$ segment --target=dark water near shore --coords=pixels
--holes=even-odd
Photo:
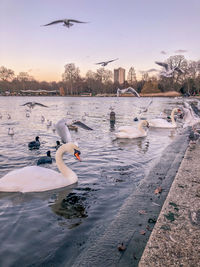
[[[41,123],[41,115],[55,123],[60,119],[64,117],[81,120],[95,130],[87,132],[81,128],[76,132],[71,132],[73,140],[77,140],[81,151],[82,161],[78,162],[70,155],[64,155],[65,163],[77,173],[79,180],[78,184],[62,189],[39,193],[9,193],[0,193],[0,238],[1,242],[0,249],[0,266],[64,266],[71,266],[81,251],[92,244],[105,230],[113,219],[117,216],[117,212],[125,200],[149,171],[161,155],[163,151],[173,140],[180,130],[149,130],[147,138],[132,140],[115,140],[114,133],[119,126],[126,125],[134,125],[133,118],[137,116],[138,108],[148,103],[151,98],[82,98],[46,97],[0,97],[0,113],[2,117],[0,121],[0,178],[10,171],[19,168],[29,165],[36,165],[37,160],[40,156],[45,155],[47,150],[51,150],[53,157],[55,156],[55,144],[58,137],[52,126],[48,128],[46,121]],[[171,109],[177,106],[177,99],[167,98],[154,98],[147,114],[143,113],[142,117],[151,118],[158,116],[163,109]],[[26,107],[20,106],[28,101],[34,101],[46,104],[49,108],[36,106],[30,113],[30,117],[26,117]],[[27,144],[38,135],[40,136],[41,146],[39,150],[33,151],[28,150]],[[116,118],[115,128],[110,128],[109,116],[110,106],[114,107]],[[14,128],[15,136],[8,136],[8,128]],[[57,171],[55,160],[52,165],[46,166]],[[6,118],[9,112],[11,119]],[[84,112],[89,114],[83,118]]]

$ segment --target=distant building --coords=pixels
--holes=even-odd
[[[124,69],[120,67],[121,68],[115,69],[114,70],[114,83],[116,82],[120,84],[123,84],[125,81],[125,69]]]

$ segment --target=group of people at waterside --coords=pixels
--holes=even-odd
[[[55,158],[56,164],[60,172],[57,172],[48,168],[37,166],[29,166],[12,171],[8,173],[0,179],[0,191],[7,192],[40,192],[65,187],[76,183],[78,180],[76,173],[66,166],[63,160],[63,154],[66,152],[76,157],[76,159],[81,160],[80,155],[81,153],[77,143],[72,141],[72,139],[70,131],[71,127],[81,127],[86,130],[90,131],[94,130],[79,120],[69,123],[68,119],[63,118],[55,124],[55,131],[60,138],[56,143],[55,150],[56,148],[56,154]],[[180,120],[182,123],[183,128],[190,127],[192,131],[189,136],[192,141],[196,141],[199,137],[200,130],[198,128],[200,121],[200,103],[196,98],[197,106],[184,100],[183,105],[173,108],[169,117],[166,113],[162,113],[156,118],[147,120],[144,115],[148,115],[148,110],[154,101],[151,99],[147,105],[140,110],[138,118],[134,118],[129,122],[133,126],[128,125],[119,127],[114,133],[116,139],[127,139],[144,138],[148,133],[148,128],[162,128],[169,129],[177,128]],[[37,160],[37,165],[47,164],[51,164],[52,162],[51,152],[47,150],[47,155]],[[35,140],[27,144],[29,150],[40,149],[41,144],[39,136],[36,136]],[[34,102],[29,102],[24,104],[32,108],[36,105],[43,107],[48,107],[42,104]],[[13,129],[9,129],[8,134],[13,136]],[[113,112],[113,108],[111,108],[111,112]]]

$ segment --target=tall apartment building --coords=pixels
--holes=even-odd
[[[115,69],[114,70],[114,82],[118,82],[119,84],[123,84],[125,81],[125,69],[124,69],[120,67],[121,68]]]

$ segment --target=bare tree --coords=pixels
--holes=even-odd
[[[31,87],[30,86],[30,81],[33,81],[34,80],[33,76],[29,75],[28,72],[21,72],[17,75],[17,79],[21,84],[24,91],[27,86]]]
[[[78,67],[77,66],[76,68],[74,63],[69,63],[71,64],[67,64],[64,66],[65,70],[63,74],[62,73],[62,78],[65,83],[66,81],[66,83],[70,88],[70,92],[72,96],[73,93],[73,87],[78,79],[79,79],[80,75],[79,76],[80,72],[80,71]]]
[[[0,69],[0,79],[3,81],[11,81],[14,77],[14,71],[10,69],[5,68],[7,67],[1,66]]]
[[[136,75],[134,67],[131,67],[128,72],[127,80],[128,82],[131,86],[135,86],[137,82]]]
[[[98,79],[103,83],[105,83],[111,80],[113,76],[113,75],[112,71],[104,69],[105,68],[99,68],[101,69],[97,69],[97,71],[96,75],[97,79]]]

